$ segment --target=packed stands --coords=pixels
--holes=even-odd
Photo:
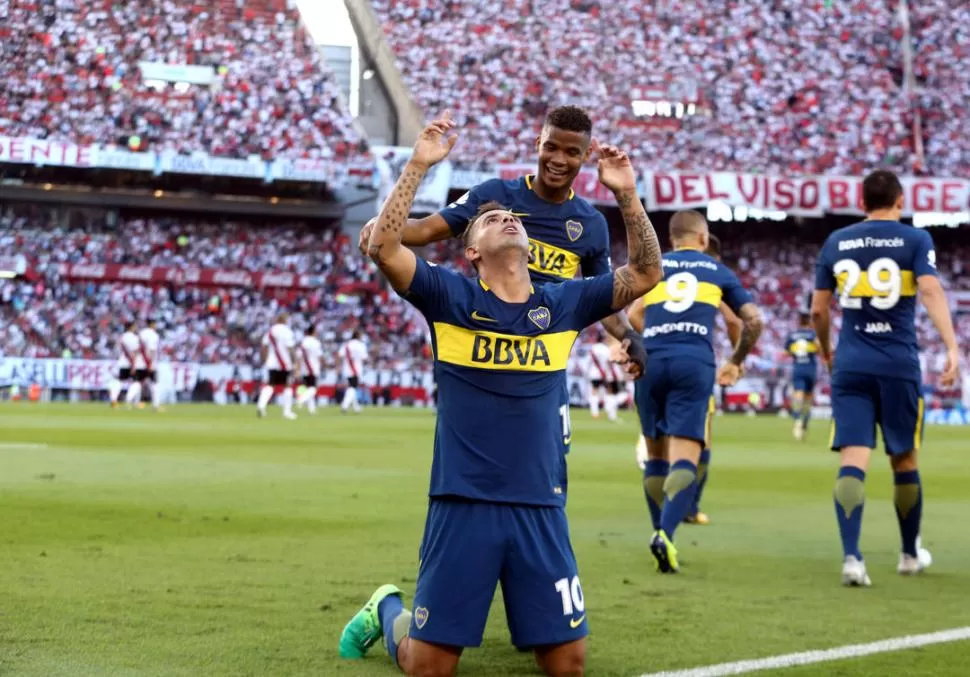
[[[410,90],[426,111],[454,110],[463,137],[455,152],[466,165],[529,160],[539,123],[546,108],[567,102],[587,106],[595,114],[596,130],[658,170],[702,168],[746,172],[860,174],[876,164],[907,172],[914,168],[910,105],[900,91],[902,60],[894,2],[863,0],[824,2],[741,0],[638,1],[556,0],[544,3],[540,13],[532,0],[494,0],[432,3],[419,0],[374,0],[374,5]],[[668,100],[692,101],[711,112],[677,120],[635,117],[631,101],[651,90]]]
[[[124,318],[158,318],[166,356],[173,361],[222,362],[258,367],[259,341],[279,309],[290,309],[298,334],[310,321],[316,324],[330,360],[339,343],[358,327],[369,337],[378,360],[398,367],[428,364],[427,329],[417,313],[378,282],[377,272],[346,236],[297,222],[265,226],[233,222],[218,223],[154,218],[121,218],[111,227],[95,214],[75,213],[68,217],[35,208],[23,208],[0,213],[0,257],[20,253],[28,255],[33,273],[28,279],[0,282],[0,353],[30,357],[61,356],[115,358],[115,341]],[[775,373],[785,368],[784,342],[813,286],[817,245],[793,236],[725,238],[724,255],[766,314],[765,333],[747,365],[750,373]],[[224,287],[73,280],[64,277],[64,263],[239,267],[252,271],[282,270],[315,274],[315,285],[305,290],[285,290],[241,285]],[[939,250],[939,271],[948,290],[970,290],[970,245],[947,245]],[[942,346],[926,314],[920,311],[919,327],[927,373],[942,369]],[[457,241],[445,241],[424,252],[431,259],[455,269],[469,271]],[[955,316],[961,347],[970,347],[970,312]],[[621,236],[614,234],[614,261],[625,260]],[[728,344],[721,332],[719,349],[726,355]]]
[[[915,44],[914,70],[917,81],[927,168],[931,173],[942,176],[966,176],[970,164],[970,118],[967,114],[967,103],[970,99],[970,70],[966,66],[970,59],[970,5],[961,0],[922,0],[910,4]]]
[[[184,154],[200,150],[215,156],[242,158],[258,154],[265,159],[276,157],[349,158],[367,153],[366,143],[358,134],[333,78],[300,23],[295,4],[286,0],[219,0],[210,4],[183,0],[133,0],[124,3],[47,0],[1,0],[0,15],[0,135],[48,139],[83,144],[106,144],[134,150],[169,150]],[[211,67],[215,83],[183,86],[145,81],[138,62]]]

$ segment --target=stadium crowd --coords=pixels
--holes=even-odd
[[[220,362],[257,366],[262,335],[280,309],[290,309],[298,335],[311,322],[317,326],[329,362],[353,329],[360,328],[370,341],[375,360],[394,369],[428,364],[427,327],[411,307],[376,283],[377,272],[345,235],[296,223],[262,227],[231,222],[223,224],[156,219],[125,218],[110,227],[89,215],[57,218],[39,209],[0,214],[0,257],[25,253],[35,273],[27,280],[0,281],[0,352],[9,355],[115,358],[115,341],[124,318],[158,318],[166,358],[182,362]],[[754,294],[766,317],[765,333],[747,365],[749,373],[767,373],[785,370],[784,343],[813,287],[816,248],[793,237],[726,241],[724,257]],[[291,271],[318,274],[317,284],[305,292],[235,287],[218,289],[175,285],[148,286],[66,280],[61,274],[61,262],[217,267],[243,267],[251,271]],[[948,289],[970,289],[970,246],[942,248],[938,267]],[[940,369],[943,349],[926,315],[920,314],[919,327],[928,372]],[[469,272],[456,241],[438,243],[424,253],[432,260]],[[955,317],[961,346],[970,346],[970,312]],[[621,246],[617,244],[613,260],[626,260]],[[719,331],[721,353],[727,353],[726,337]]]
[[[795,174],[861,174],[873,166],[935,176],[963,176],[970,167],[970,130],[964,108],[970,93],[970,74],[962,65],[970,56],[970,10],[965,2],[942,0],[908,3],[912,16],[908,33],[899,17],[899,1],[748,0],[668,2],[554,0],[536,14],[532,0],[428,3],[422,0],[374,0],[374,4],[409,88],[426,110],[453,109],[464,137],[452,156],[465,166],[527,160],[545,109],[564,103],[584,105],[594,112],[598,130],[610,130],[611,141],[631,150],[635,159],[659,170],[696,169]],[[668,101],[697,102],[699,114],[677,120],[637,117],[632,104],[646,90]],[[910,97],[906,89],[905,40],[912,41],[916,96]],[[921,112],[921,130],[914,132],[915,111]],[[924,149],[922,158],[914,139],[919,132]]]
[[[1,0],[0,15],[0,135],[31,137],[83,144],[101,144],[137,150],[168,150],[183,154],[201,151],[223,157],[300,157],[344,159],[367,154],[367,145],[355,128],[332,75],[301,24],[295,3],[284,0],[222,0],[206,4],[185,0],[134,0],[122,3],[39,0]],[[203,65],[212,68],[214,83],[182,87],[146,80],[138,63]]]

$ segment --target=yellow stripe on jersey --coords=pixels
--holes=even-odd
[[[442,322],[434,322],[433,327],[436,340],[436,356],[439,361],[460,366],[489,370],[512,371],[549,372],[566,370],[569,355],[578,332],[568,331],[544,334],[537,336],[520,336],[468,329]]]
[[[859,279],[855,286],[850,290],[849,297],[856,298],[889,297],[890,293],[877,291],[872,288],[867,271],[861,271]],[[909,270],[901,270],[900,290],[901,296],[915,296],[917,290],[914,273]],[[842,294],[849,274],[844,272],[836,276],[839,294]],[[881,282],[888,283],[890,273],[883,270]]]
[[[532,183],[533,176],[528,174],[524,177],[526,185],[529,190],[533,190]],[[573,188],[570,188],[567,200],[571,200],[575,197],[575,193]]]
[[[662,281],[644,296],[644,306],[649,306],[670,301],[677,302],[686,301],[688,292],[684,284],[677,290],[670,290],[666,281]],[[719,307],[722,299],[722,290],[718,285],[707,282],[698,282],[695,296],[692,302],[699,302]]]
[[[530,246],[529,268],[534,271],[568,280],[574,278],[578,272],[581,260],[579,254],[530,238],[529,242]]]
[[[817,352],[817,345],[814,341],[810,341],[806,339],[798,339],[789,346],[788,351],[792,356],[804,356],[804,355]]]

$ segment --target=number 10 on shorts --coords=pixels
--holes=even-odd
[[[564,616],[573,616],[575,612],[583,613],[585,606],[580,581],[578,575],[571,578],[562,578],[555,582],[555,589],[560,594],[562,602]]]

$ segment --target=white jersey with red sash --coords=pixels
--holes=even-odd
[[[273,325],[263,339],[262,344],[268,347],[265,369],[276,371],[290,371],[294,368],[291,359],[291,350],[294,346],[294,338],[291,329],[284,324],[278,323]]]
[[[138,334],[139,344],[139,348],[135,358],[136,366],[136,370],[155,371],[158,354],[159,338],[158,333],[152,328],[145,328]]]
[[[364,343],[358,339],[352,339],[343,344],[340,351],[342,365],[343,379],[355,378],[360,379],[363,371],[363,364],[367,357],[367,349]]]
[[[300,369],[303,376],[314,376],[319,377],[321,369],[321,361],[323,352],[322,345],[318,339],[314,336],[305,336],[302,340],[299,347],[298,352],[300,363]]]

